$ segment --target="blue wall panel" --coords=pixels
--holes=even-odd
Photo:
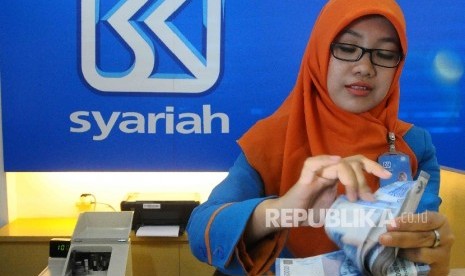
[[[163,1],[141,0],[119,1],[102,0],[58,1],[34,1],[19,0],[0,2],[0,62],[5,165],[8,171],[226,171],[240,151],[235,141],[254,123],[274,111],[292,88],[313,22],[325,1],[227,1],[211,0]],[[409,52],[402,82],[401,118],[426,128],[432,133],[441,165],[464,169],[465,137],[464,91],[465,35],[464,1],[444,0],[441,4],[425,2],[420,6],[411,1],[399,1],[406,14],[409,37]]]

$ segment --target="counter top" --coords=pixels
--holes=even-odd
[[[0,228],[0,242],[37,241],[44,241],[48,242],[51,238],[68,238],[72,236],[75,226],[77,222],[77,218],[21,218],[15,220],[8,224]],[[187,243],[188,239],[186,233],[179,237],[136,237],[134,231],[131,231],[130,238],[132,243],[153,242],[160,242],[167,243],[171,242],[176,243]]]
[[[77,220],[76,218],[20,218],[0,228],[0,241],[47,241],[55,237],[71,237],[75,227]]]

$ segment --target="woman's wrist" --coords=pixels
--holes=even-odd
[[[276,219],[276,213],[279,217],[280,209],[280,205],[279,198],[271,198],[262,201],[255,209],[247,225],[244,237],[247,244],[256,242],[266,236],[282,229],[281,224],[279,219],[280,218]]]

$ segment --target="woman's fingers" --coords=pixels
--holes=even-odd
[[[345,187],[347,196],[350,201],[354,201],[360,198],[364,200],[373,201],[374,197],[369,187],[365,178],[365,171],[381,178],[387,178],[391,176],[390,172],[386,170],[379,164],[361,155],[358,155],[345,158],[329,155],[321,155],[308,158],[305,162],[301,172],[300,179],[296,182],[297,186],[304,186],[312,184],[310,193],[317,193],[326,186],[335,183],[334,181],[339,180]],[[303,193],[304,197],[309,195]]]
[[[414,262],[430,264],[437,260],[443,252],[438,250],[436,250],[429,248],[411,248],[409,249],[403,249],[399,251],[399,256]]]
[[[419,248],[403,249],[399,250],[399,257],[418,263],[425,263],[430,265],[430,270],[428,275],[433,276],[438,276],[449,275],[450,248]]]
[[[355,173],[357,183],[356,187],[357,189],[357,193],[358,197],[364,200],[370,201],[374,201],[375,199],[370,188],[367,183],[365,178],[364,171],[366,171],[364,162],[353,162],[351,163],[350,163]],[[371,162],[373,162],[372,161],[365,158],[367,160]],[[372,164],[368,164],[368,168],[370,165]],[[356,200],[358,198],[356,198],[352,200]]]
[[[434,246],[436,239],[436,235],[439,235],[439,246],[445,246],[453,242],[453,236],[445,216],[436,212],[426,212],[419,214],[404,214],[400,217],[396,218],[392,224],[387,227],[388,232],[380,236],[380,243],[386,246],[405,248],[420,248],[424,247],[429,248]]]
[[[399,255],[411,261],[430,264],[431,269],[429,275],[447,275],[449,270],[450,250],[454,241],[454,236],[450,228],[447,218],[442,214],[435,212],[425,212],[420,214],[406,214],[395,219],[394,223],[388,227],[388,232],[380,236],[379,242],[385,246],[396,247],[400,248]]]
[[[425,212],[421,214],[414,214],[408,213],[394,219],[393,223],[389,224],[387,227],[388,232],[384,234],[380,237],[380,241],[383,245],[404,248],[414,248],[429,247],[434,244],[435,236],[434,230],[439,229],[445,222],[445,218],[434,213],[430,212]]]
[[[380,237],[380,241],[383,245],[392,247],[407,248],[421,248],[426,247],[426,248],[434,246],[435,241],[435,234],[432,229],[427,231],[405,232],[389,232],[384,234]]]
[[[338,179],[345,187],[347,196],[350,201],[354,201],[359,197],[365,200],[374,200],[374,198],[364,176],[365,172],[371,173],[382,178],[389,178],[392,174],[381,166],[381,165],[361,155],[357,155],[341,159],[340,162],[332,166],[328,166],[321,171],[320,176],[324,178],[333,179]]]
[[[443,226],[447,222],[447,218],[443,215],[436,212],[427,211],[420,214],[416,214],[408,213],[403,214],[399,217],[395,218],[393,222],[388,227],[388,231],[398,231],[405,232],[412,231],[410,232],[423,231],[429,231],[437,229]]]
[[[280,208],[296,208],[307,209],[314,203],[317,198],[321,198],[325,190],[337,181],[329,179],[327,180],[318,176],[321,170],[328,166],[331,166],[339,163],[342,157],[329,155],[321,155],[319,156],[310,157],[305,160],[299,179],[294,186],[283,196],[279,198],[279,204]]]
[[[374,161],[367,158],[362,155],[356,155],[350,157],[344,158],[344,161],[353,164],[352,166],[360,172],[365,171],[369,173],[384,179],[388,178],[392,176],[392,174],[381,166],[381,165]]]
[[[321,155],[312,157],[306,159],[303,166],[300,177],[297,183],[304,184],[309,184],[313,181],[316,174],[323,169],[328,166],[334,165],[340,162],[341,158],[342,157],[330,155]]]
[[[358,188],[359,184],[358,182],[357,171],[356,173],[357,168],[354,168],[354,162],[350,163],[350,162],[343,161],[338,164],[337,169],[337,176],[340,182],[344,185],[345,185],[346,194],[347,198],[351,201],[353,201],[357,200],[358,196]]]

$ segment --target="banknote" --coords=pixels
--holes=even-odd
[[[331,253],[303,259],[278,259],[276,263],[276,272],[280,271],[280,275],[408,275],[426,275],[429,270],[429,266],[415,263],[397,258],[398,248],[381,246],[378,241],[380,236],[387,231],[386,226],[392,223],[394,218],[403,215],[412,215],[415,211],[423,194],[429,178],[429,174],[422,171],[416,181],[398,181],[380,188],[374,193],[376,201],[367,201],[359,200],[355,202],[350,202],[345,195],[339,196],[326,213],[325,220],[325,231],[332,241],[336,243],[341,250]],[[298,270],[290,274],[286,272]],[[306,273],[300,273],[301,268]],[[317,274],[311,274],[314,270]]]
[[[276,276],[333,276],[337,275],[344,276],[360,276],[364,275],[358,269],[354,263],[346,255],[343,250],[341,250],[313,257],[303,258],[279,258],[276,262]],[[420,276],[424,276],[428,275],[429,269],[428,265],[414,263],[410,261],[400,258],[396,258],[393,264],[388,268],[386,276],[411,276],[415,275]]]
[[[365,222],[351,227],[346,227],[342,223],[334,226],[330,224],[326,223],[325,228],[327,234],[352,260],[360,271],[365,275],[386,275],[389,267],[393,264],[396,258],[398,249],[391,247],[385,247],[379,244],[378,241],[381,234],[385,233],[387,224],[393,223],[393,218],[401,216],[403,214],[412,214],[416,209],[427,184],[429,176],[426,172],[421,172],[416,181],[398,181],[380,188],[374,194],[376,200],[372,202],[359,200],[355,202],[350,202],[345,195],[339,197],[333,204],[330,209],[348,212],[349,210],[358,215],[360,221]],[[361,210],[365,212],[362,220]]]

